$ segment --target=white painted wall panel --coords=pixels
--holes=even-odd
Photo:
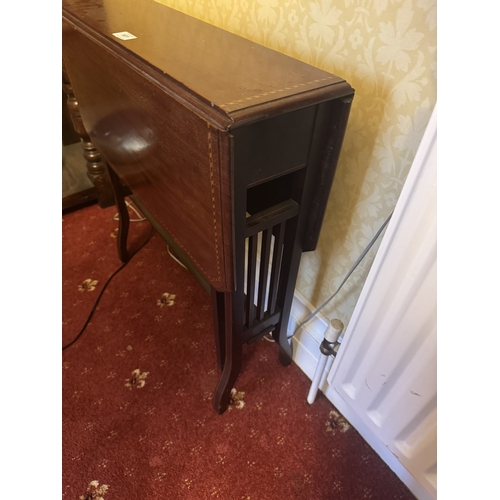
[[[437,238],[436,215],[436,117],[435,110],[424,138],[353,315],[345,333],[343,343],[328,377],[329,387],[327,394],[336,405],[341,397],[345,417],[354,420],[364,429],[357,428],[375,449],[387,448],[398,463],[393,469],[405,468],[404,480],[418,498],[437,498],[436,420],[437,415],[436,332],[437,309],[436,256]]]

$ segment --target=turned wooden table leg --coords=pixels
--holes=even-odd
[[[82,118],[80,114],[78,102],[76,98],[67,73],[63,64],[63,90],[67,97],[67,104],[73,126],[80,138],[83,150],[83,155],[87,163],[87,174],[95,187],[97,192],[97,200],[98,204],[102,209],[113,205],[113,192],[107,170],[107,166],[100,153],[95,147],[90,138],[83,124]]]

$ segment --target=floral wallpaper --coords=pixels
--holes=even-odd
[[[317,250],[303,255],[296,289],[316,308],[333,294],[346,274],[395,205],[436,101],[436,0],[156,0],[161,3],[347,79],[356,91],[342,152]],[[347,325],[378,247],[378,242],[336,297],[322,312],[331,319],[337,317]]]

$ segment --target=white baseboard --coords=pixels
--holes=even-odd
[[[433,500],[433,498],[390,451],[378,437],[368,428],[354,411],[332,387],[327,383],[326,379],[335,358],[330,357],[325,367],[319,389],[326,397],[354,427],[364,439],[399,478],[419,500]],[[293,360],[311,381],[314,376],[320,355],[319,346],[323,339],[329,321],[319,313],[292,337],[293,349]],[[314,308],[301,293],[295,290],[288,328],[288,336],[292,335],[298,324],[314,311]],[[304,399],[307,399],[307,394],[303,394]]]

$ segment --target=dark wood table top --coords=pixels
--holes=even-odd
[[[340,102],[344,97],[350,103],[354,90],[341,78],[167,7],[154,0],[63,0],[63,49],[65,62],[79,105],[83,123],[94,145],[121,179],[143,204],[216,290],[226,291],[235,289],[234,276],[233,234],[236,227],[245,224],[244,209],[238,217],[233,213],[236,199],[245,198],[247,189],[307,167],[316,171],[315,198],[310,214],[311,235],[302,245],[303,250],[314,249],[334,171],[340,146],[347,117]],[[274,201],[277,189],[286,190],[281,181],[272,188]],[[124,40],[114,35],[125,32],[134,37]]]
[[[63,0],[63,19],[100,42],[127,59],[132,58],[148,76],[160,85],[173,89],[178,96],[184,94],[187,103],[220,128],[229,129],[274,114],[352,93],[352,87],[341,78],[172,9],[152,0]],[[129,32],[137,38],[122,40],[112,35],[121,32]]]

